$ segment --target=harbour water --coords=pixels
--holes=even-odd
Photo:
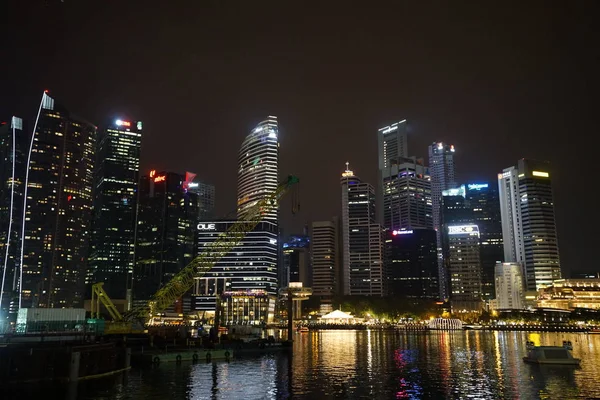
[[[541,333],[469,331],[440,332],[343,331],[337,330],[295,334],[293,355],[283,353],[237,358],[230,362],[165,364],[145,369],[134,369],[126,373],[104,379],[77,383],[66,387],[59,386],[33,385],[2,393],[15,398],[32,398],[83,399],[93,400],[108,399],[288,399],[461,399],[553,399],[600,398],[600,336],[581,333]],[[561,345],[564,339],[573,342],[573,356],[582,359],[580,367],[542,367],[523,363],[527,339],[542,345]]]

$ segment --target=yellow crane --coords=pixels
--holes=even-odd
[[[287,180],[279,184],[276,190],[269,194],[252,206],[248,208],[243,216],[225,232],[221,233],[214,242],[204,248],[201,254],[180,271],[167,283],[154,294],[148,303],[134,308],[123,315],[120,314],[102,287],[103,283],[97,283],[92,286],[92,317],[98,317],[100,302],[104,305],[113,319],[112,323],[106,326],[106,333],[129,333],[134,331],[132,321],[143,321],[144,323],[173,304],[176,300],[185,294],[193,285],[196,278],[201,277],[207,272],[224,256],[240,243],[247,233],[253,230],[260,222],[266,211],[277,207],[279,201],[288,190],[300,180],[294,176],[288,176]],[[297,198],[294,198],[292,211],[296,212],[298,207]]]

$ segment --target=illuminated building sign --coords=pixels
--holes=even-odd
[[[469,224],[471,225],[454,225],[448,226],[448,234],[451,235],[479,235],[479,231],[478,226],[474,224]]]
[[[149,175],[151,179],[152,178],[155,176],[156,172],[156,170],[151,170]]]
[[[213,223],[200,223],[197,225],[197,229],[200,230],[207,230],[212,231],[216,230],[216,225]]]
[[[460,196],[465,197],[465,186],[463,185],[459,186],[461,187],[455,188],[454,188],[442,191],[442,196]]]
[[[468,184],[467,186],[469,190],[480,190],[484,188],[488,188],[489,185],[486,183],[482,184]]]
[[[413,230],[396,230],[392,231],[392,233],[395,237],[397,235],[412,234],[413,232]]]
[[[549,173],[540,171],[533,171],[532,174],[533,176],[542,177],[549,177]]]
[[[120,120],[116,120],[116,125],[121,126],[127,127],[131,127],[131,122],[127,121]]]
[[[187,184],[188,188],[197,188],[199,185],[199,183],[194,182],[190,182]]]
[[[342,177],[349,177],[354,176],[353,171],[346,170],[346,171],[342,173]]]
[[[166,176],[164,175],[160,176],[156,176],[154,179],[155,184],[156,183],[164,181],[166,181]]]

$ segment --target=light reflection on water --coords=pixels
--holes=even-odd
[[[208,364],[165,364],[155,368],[132,371],[119,377],[82,383],[70,390],[65,398],[100,399],[282,399],[288,398],[335,399],[383,398],[410,399],[430,398],[515,399],[543,398],[550,399],[590,398],[600,397],[600,386],[596,383],[600,372],[600,335],[545,333],[461,331],[450,332],[322,331],[295,335],[294,353],[291,358],[285,353],[266,356],[237,358],[229,363],[219,362]],[[525,364],[522,359],[526,352],[525,344],[528,339],[543,345],[560,345],[564,339],[573,343],[575,357],[582,359],[581,368],[561,367],[543,367]]]

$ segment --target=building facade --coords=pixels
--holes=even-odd
[[[384,219],[384,212],[385,175],[389,178],[393,174],[390,170],[392,165],[398,164],[398,160],[408,157],[408,143],[407,124],[406,120],[403,120],[381,128],[377,131],[378,149],[378,192],[377,201],[378,219],[379,223],[385,226]]]
[[[133,296],[134,302],[146,302],[161,287],[172,279],[177,273],[194,259],[196,255],[196,235],[198,210],[197,201],[197,196],[184,188],[185,176],[171,172],[157,172],[153,170],[147,175],[142,176],[140,180],[136,223],[135,242],[135,263],[133,277]]]
[[[265,120],[259,123],[245,138],[239,151],[238,164],[238,218],[243,218],[248,209],[267,196],[276,191],[279,183],[278,176],[278,126],[277,117],[270,116]],[[266,210],[263,217],[264,221],[278,222],[278,210],[276,204]]]
[[[0,280],[0,314],[7,318],[9,313],[16,314],[18,305],[18,289],[20,244],[22,220],[24,179],[25,175],[27,136],[23,129],[23,119],[13,116],[10,120],[0,125]]]
[[[413,230],[395,230],[386,232],[385,251],[385,267],[388,287],[387,291],[389,295],[396,297],[402,297],[418,299],[427,299],[434,300],[439,298],[436,233],[431,229],[415,229]]]
[[[199,213],[198,217],[199,221],[215,219],[215,199],[216,194],[214,185],[201,181],[195,181],[195,174],[191,174],[189,182],[186,177],[188,191],[197,195],[198,199],[198,209]]]
[[[587,279],[561,279],[553,281],[552,284],[541,287],[538,291],[536,306],[542,308],[551,308],[567,310],[580,309],[600,309],[600,279],[596,278],[591,278]]]
[[[560,279],[561,275],[558,241],[554,215],[554,208],[549,163],[531,160],[521,159],[516,166],[505,169],[498,177],[501,209],[502,230],[504,237],[504,252],[506,261],[522,263],[525,287],[526,291],[536,291],[542,286],[551,284],[555,280]]]
[[[521,266],[517,263],[506,263],[498,262],[495,267],[495,299],[494,303],[496,309],[522,309],[524,305],[524,296]]]
[[[96,169],[94,175],[94,208],[90,249],[86,282],[88,287],[93,283],[104,282],[104,289],[112,299],[127,299],[128,279],[131,279],[134,265],[134,245],[136,210],[137,204],[142,130],[142,121],[117,120],[109,123],[99,133],[96,155]]]
[[[83,280],[87,265],[88,248],[91,231],[91,222],[94,158],[96,135],[96,127],[71,113],[46,93],[44,93],[34,130],[24,184],[25,209],[22,230],[20,283],[20,307],[77,307],[83,304]]]
[[[330,303],[334,295],[338,294],[340,290],[341,268],[340,222],[338,218],[335,218],[331,221],[316,221],[312,223],[311,251],[312,265],[312,283],[313,295],[321,297],[321,301],[326,300]]]
[[[310,260],[310,237],[306,235],[292,235],[282,244],[283,262],[282,274],[280,275],[279,284],[280,287],[288,287],[290,282],[302,282],[304,287],[311,287],[312,282]]]
[[[428,147],[429,159],[429,168],[431,180],[431,193],[432,211],[433,227],[437,234],[438,258],[438,265],[440,280],[440,295],[441,299],[446,299],[449,295],[449,289],[446,284],[447,280],[447,273],[443,259],[441,229],[441,211],[442,191],[457,187],[456,186],[454,156],[455,150],[454,146],[440,142],[435,142]]]
[[[389,230],[412,229],[433,229],[431,187],[431,181],[428,169],[424,165],[423,159],[411,158],[398,158],[388,162],[388,167],[380,172],[383,188],[383,226]]]
[[[450,301],[453,312],[459,312],[463,311],[472,312],[481,312],[484,306],[482,299],[482,277],[480,253],[480,237],[478,225],[472,224],[449,224],[444,226],[445,231],[444,234],[449,238],[445,241],[444,256],[444,260],[449,277]]]
[[[342,200],[342,238],[343,242],[342,293],[346,295],[357,295],[384,296],[383,251],[383,231],[380,224],[376,222],[375,206],[376,200],[373,186],[360,180],[350,169],[346,162],[346,168],[341,178]]]

